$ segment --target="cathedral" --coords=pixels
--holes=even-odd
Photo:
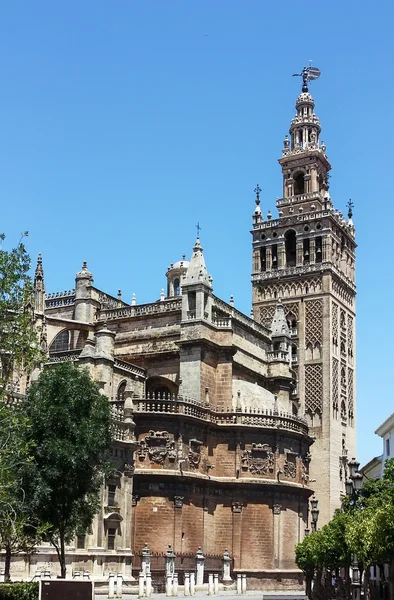
[[[277,199],[278,216],[263,215],[258,185],[252,221],[252,316],[247,316],[215,295],[199,236],[189,256],[171,264],[166,273],[166,294],[148,304],[127,303],[95,287],[93,277],[85,261],[75,280],[75,290],[46,294],[42,258],[38,259],[34,282],[36,326],[47,353],[46,366],[69,360],[87,368],[111,403],[115,421],[113,456],[118,475],[102,488],[101,507],[90,530],[78,537],[68,549],[68,570],[88,571],[94,579],[106,578],[109,572],[121,572],[126,580],[138,578],[142,549],[147,545],[152,555],[152,576],[163,577],[165,551],[170,546],[176,556],[176,569],[182,574],[198,552],[203,553],[207,571],[216,569],[225,551],[231,557],[231,580],[239,573],[246,574],[251,589],[295,589],[303,580],[294,562],[294,548],[311,527],[310,499],[314,493],[319,503],[319,526],[328,521],[339,504],[346,477],[348,457],[355,456],[355,233],[350,204],[348,220],[335,208],[329,193],[328,178],[330,167],[306,76],[279,162],[283,176],[282,197]],[[14,574],[33,576],[37,568],[57,570],[53,548],[42,545],[27,565],[18,559],[13,562]]]

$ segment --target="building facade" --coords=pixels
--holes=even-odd
[[[252,319],[215,295],[198,237],[190,259],[171,264],[167,272],[167,293],[151,303],[138,305],[134,296],[130,304],[97,288],[85,262],[76,276],[74,290],[46,295],[41,256],[35,272],[35,320],[48,368],[61,361],[72,361],[88,369],[112,405],[116,425],[113,453],[118,475],[102,488],[101,507],[91,528],[68,548],[68,564],[71,571],[87,571],[97,579],[105,579],[109,572],[121,572],[128,581],[138,576],[142,548],[147,544],[155,557],[156,577],[163,577],[165,551],[170,546],[176,552],[180,577],[199,547],[213,566],[227,550],[232,560],[232,575],[246,572],[250,587],[266,589],[293,589],[302,583],[302,573],[295,567],[294,546],[302,540],[309,525],[309,498],[316,489],[322,521],[326,521],[338,505],[346,477],[347,456],[355,456],[355,341],[354,228],[350,213],[348,222],[334,208],[328,192],[329,164],[324,143],[320,143],[320,123],[313,112],[314,102],[304,84],[280,163],[283,174],[283,197],[277,201],[279,218],[263,217],[258,186],[253,223]],[[14,559],[14,576],[32,577],[37,569],[57,571],[54,549],[43,545],[28,561]]]
[[[355,231],[352,219],[352,203],[349,202],[348,220],[335,208],[329,193],[329,173],[331,168],[321,136],[320,122],[314,111],[314,101],[308,89],[308,82],[304,81],[302,92],[296,100],[296,115],[292,120],[279,163],[283,178],[282,197],[277,199],[278,218],[273,218],[270,213],[264,218],[260,204],[260,189],[256,188],[256,207],[253,217],[253,271],[252,276],[253,298],[253,315],[257,322],[269,327],[278,297],[282,300],[292,339],[292,370],[294,378],[293,411],[306,418],[315,441],[312,451],[311,476],[315,481],[316,496],[322,500],[320,518],[323,523],[327,522],[340,505],[340,496],[345,490],[347,458],[356,455],[355,418]]]

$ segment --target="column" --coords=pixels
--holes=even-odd
[[[195,594],[195,574],[196,573],[192,572],[190,574],[190,596],[194,596]]]
[[[190,573],[185,573],[184,576],[184,596],[189,596],[190,594]]]
[[[182,553],[181,543],[182,545],[182,520],[183,506],[184,496],[174,496],[174,553]]]
[[[122,573],[118,573],[117,576],[116,596],[118,598],[122,598],[122,588],[123,578]]]
[[[278,242],[278,269],[285,268],[286,264],[285,244],[284,242],[280,242],[279,244]]]
[[[199,547],[196,554],[196,573],[197,571],[196,584],[199,586],[203,585],[204,579],[204,564],[205,558],[203,553],[201,547]]]
[[[273,514],[274,546],[274,567],[279,569],[280,563],[280,527],[281,505],[279,504],[273,504]]]
[[[313,264],[316,262],[315,242],[315,239],[313,238],[311,239],[310,240],[310,263]]]
[[[272,269],[272,248],[269,246],[267,246],[266,253],[266,269],[267,271],[271,271]]]
[[[108,594],[108,598],[114,598],[115,596],[115,577],[114,573],[109,573],[109,580]]]
[[[241,556],[242,527],[242,512],[243,504],[239,502],[232,502],[232,510],[233,516],[232,520],[233,532],[233,547],[234,567],[237,569],[241,568],[242,559]]]
[[[296,265],[298,266],[302,266],[303,264],[303,241],[301,240],[297,240],[296,245]]]

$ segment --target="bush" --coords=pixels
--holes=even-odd
[[[38,600],[39,594],[39,584],[34,582],[27,583],[18,583],[0,584],[0,600]]]

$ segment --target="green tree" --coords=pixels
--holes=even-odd
[[[108,399],[100,393],[98,385],[92,381],[87,371],[79,369],[71,363],[64,363],[44,371],[29,391],[26,413],[30,423],[28,441],[33,442],[34,476],[28,477],[32,485],[29,490],[33,508],[41,523],[48,523],[47,537],[56,549],[61,569],[61,577],[66,577],[65,544],[70,542],[78,531],[85,530],[90,526],[99,506],[99,491],[105,476],[111,470],[110,453],[112,434],[112,420]]]
[[[19,378],[23,375],[27,375],[31,369],[42,357],[34,327],[34,313],[32,303],[32,283],[29,274],[30,258],[22,241],[27,232],[22,237],[16,248],[10,250],[0,247],[0,548],[5,549],[5,579],[9,581],[11,555],[26,550],[32,551],[40,534],[33,525],[33,521],[29,515],[24,489],[21,482],[23,471],[31,460],[31,445],[25,442],[26,418],[20,406],[15,403],[15,393],[18,389]],[[0,242],[4,244],[5,236],[1,233]]]
[[[27,373],[31,368],[41,357],[39,347],[33,325],[33,319],[34,313],[32,305],[32,283],[29,275],[30,259],[23,242],[23,238],[28,235],[26,231],[17,246],[9,251],[0,247],[0,359],[1,363],[0,376],[0,397],[4,397],[5,393],[17,382],[18,376],[22,373]],[[0,241],[4,242],[5,236],[1,233]]]

